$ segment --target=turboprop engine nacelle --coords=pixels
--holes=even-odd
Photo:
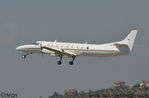
[[[53,54],[54,52],[43,48],[41,51],[43,53],[49,54]]]

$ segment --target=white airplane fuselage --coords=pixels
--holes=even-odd
[[[17,51],[22,51],[28,54],[37,53],[48,54],[54,56],[60,56],[62,60],[62,56],[67,57],[85,56],[103,57],[117,56],[120,55],[130,53],[132,49],[137,32],[137,30],[132,30],[128,36],[123,40],[121,41],[115,42],[104,44],[95,44],[79,43],[75,43],[61,42],[53,41],[55,42],[47,41],[38,41],[35,43],[34,44],[22,45],[16,48]]]
[[[47,47],[52,47],[64,50],[65,51],[69,51],[76,54],[76,56],[88,56],[103,57],[118,55],[123,54],[128,52],[124,51],[120,51],[113,43],[105,44],[98,45],[94,44],[89,44],[73,43],[57,42],[41,41],[37,41],[37,43],[39,43]],[[18,47],[17,50],[20,50],[25,52],[34,53],[39,53],[44,52],[42,53],[48,54],[55,55],[55,52],[47,50],[47,49],[42,50],[41,52],[40,47],[39,45],[29,44],[31,45],[23,45]]]

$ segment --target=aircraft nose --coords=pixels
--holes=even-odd
[[[23,45],[16,47],[16,50],[19,51],[24,51],[32,49],[39,49],[40,48],[39,45],[35,45],[29,44],[31,45]]]
[[[15,49],[18,51],[25,49],[24,48],[24,46],[19,46]]]

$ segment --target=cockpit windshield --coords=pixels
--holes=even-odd
[[[36,42],[32,43],[35,45],[39,45],[40,44]]]

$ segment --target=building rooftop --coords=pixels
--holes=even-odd
[[[125,81],[117,81],[112,83],[116,84],[121,83],[125,83]]]
[[[149,83],[149,81],[143,81],[140,83]]]
[[[65,89],[64,92],[76,92],[78,90],[74,89]]]

